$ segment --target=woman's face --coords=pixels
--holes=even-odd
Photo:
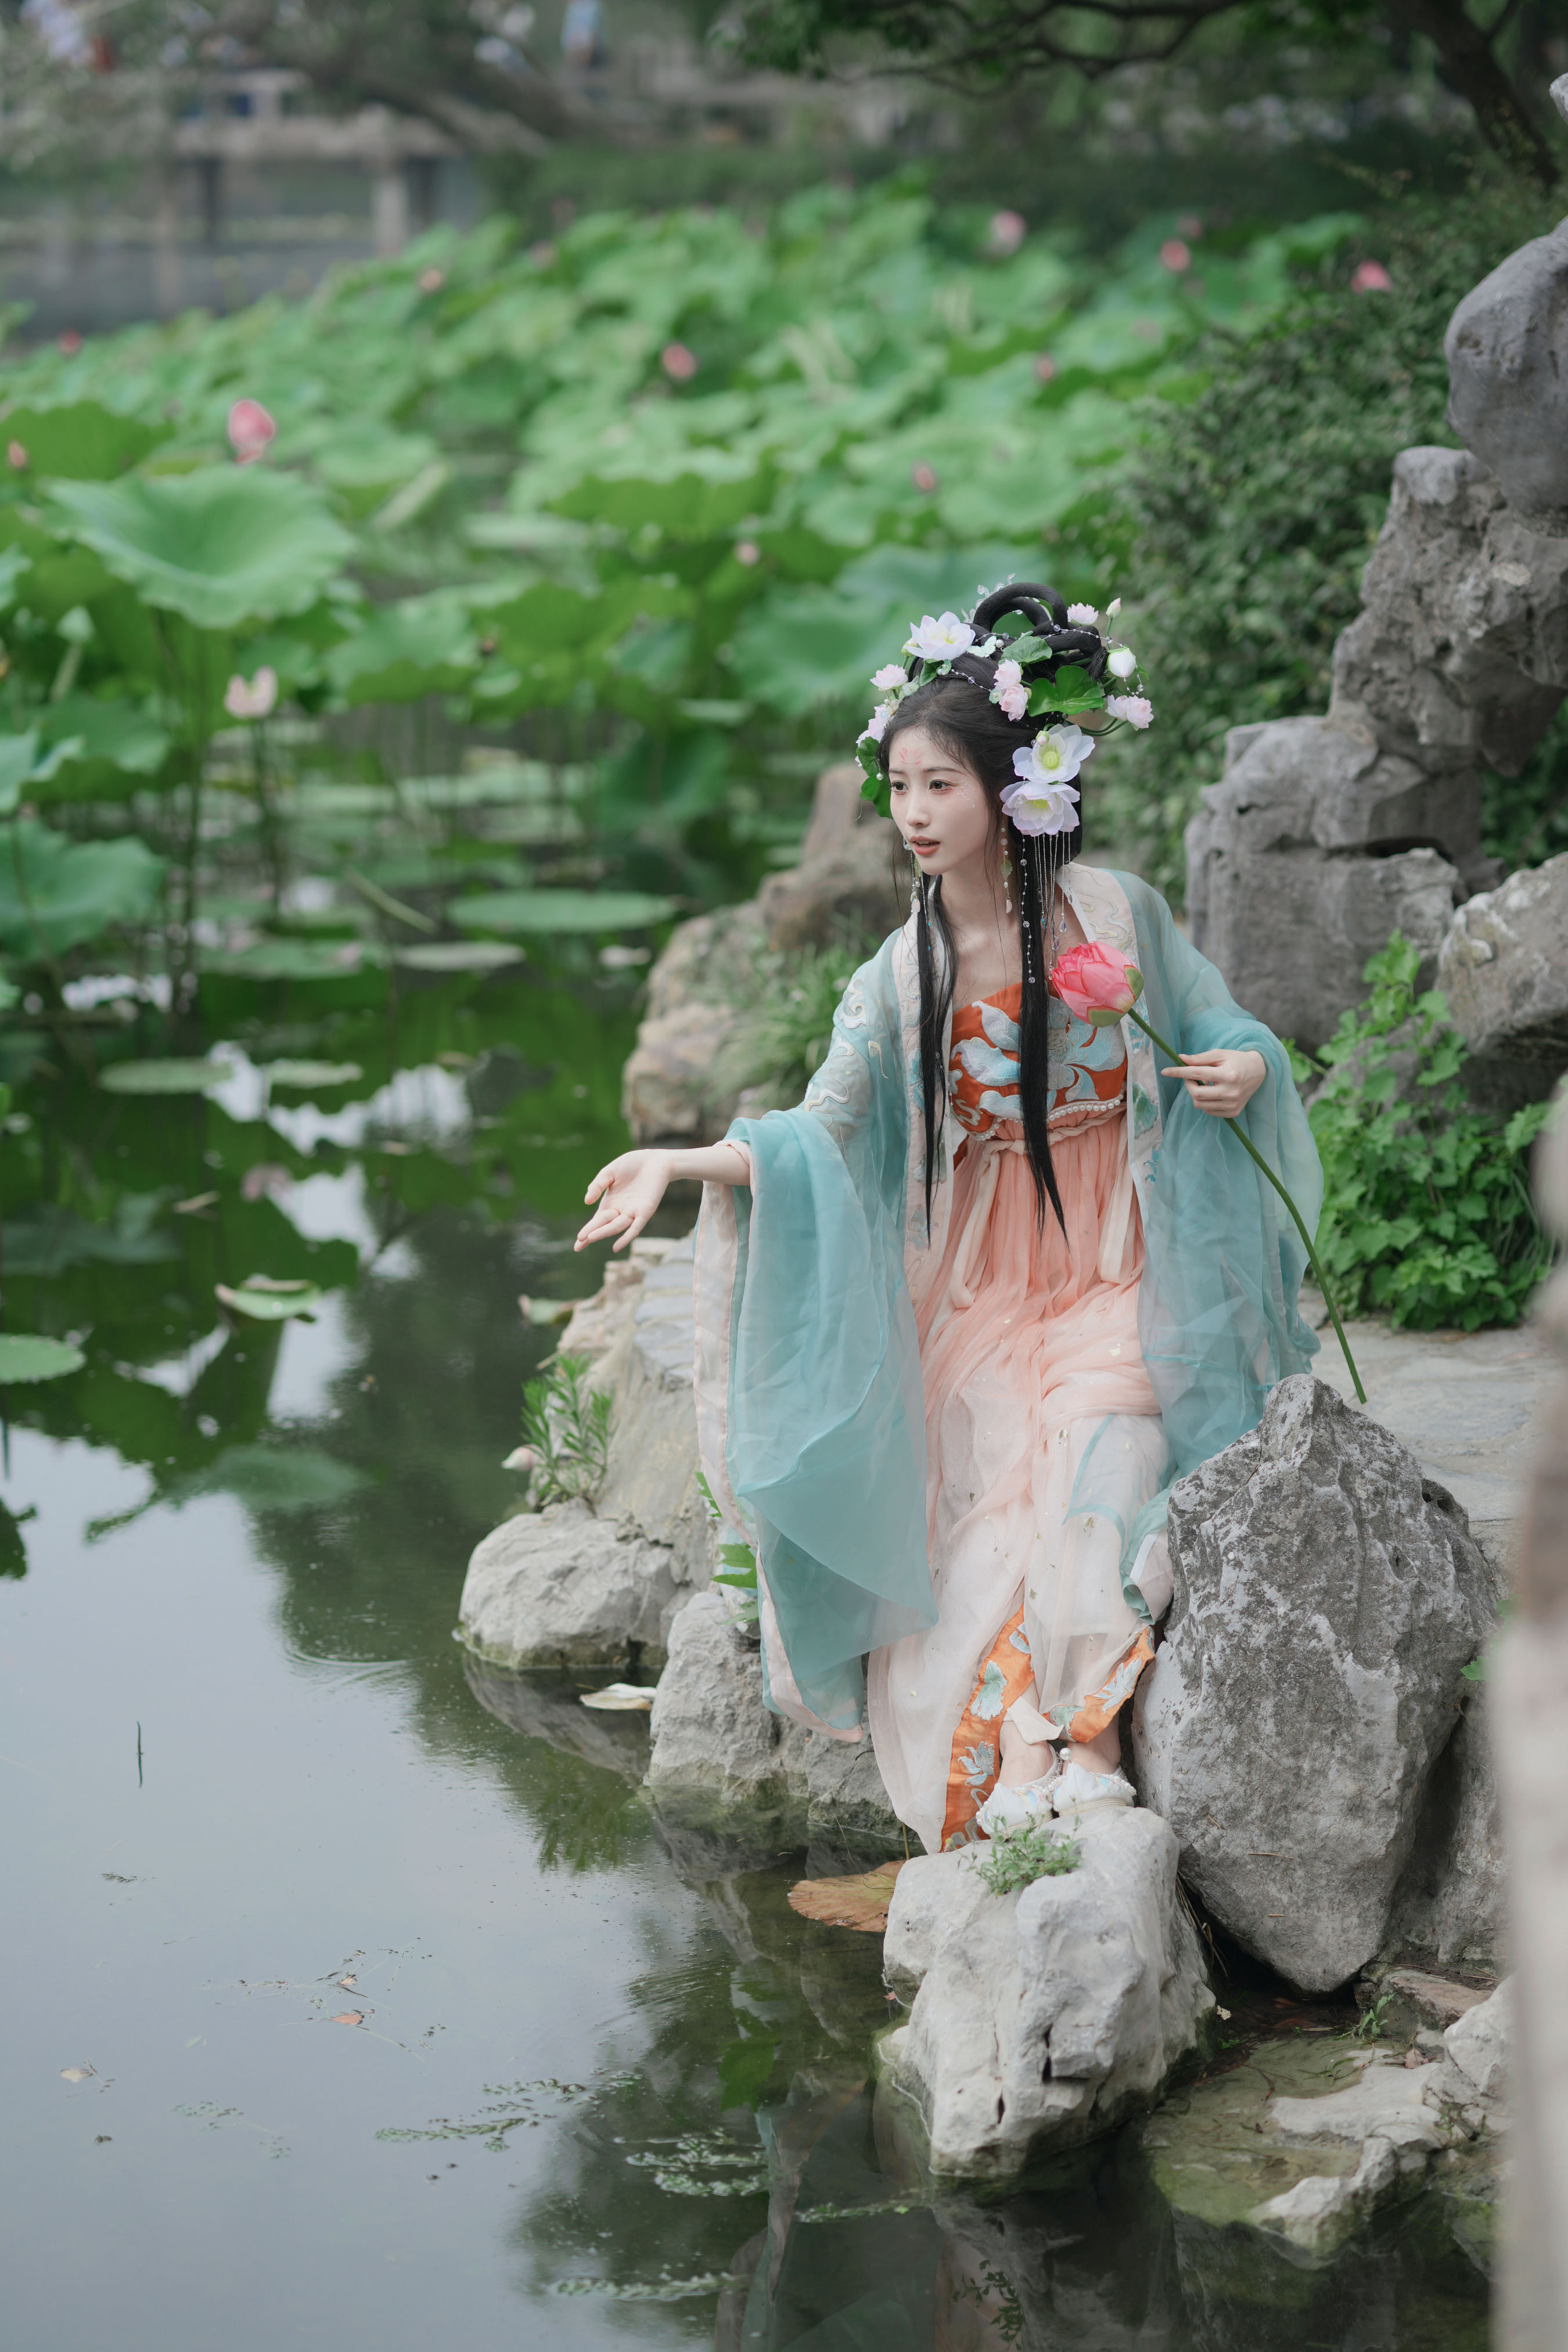
[[[973,861],[984,864],[994,837],[994,803],[978,776],[963,760],[943,746],[924,727],[910,726],[896,736],[889,757],[890,811],[900,831],[925,876],[945,876]]]

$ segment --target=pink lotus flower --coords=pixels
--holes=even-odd
[[[62,332],[58,339],[58,348],[66,357],[74,356],[81,348],[83,338],[78,331],[68,330]]]
[[[421,270],[416,279],[417,289],[427,295],[436,293],[442,289],[446,283],[446,272],[437,267],[432,266]]]
[[[760,560],[761,551],[755,542],[745,539],[735,544],[733,551],[735,560],[744,567],[753,567]]]
[[[235,719],[247,721],[268,718],[278,700],[279,680],[275,668],[265,665],[258,668],[252,680],[247,681],[238,674],[232,676],[225,690],[224,702],[226,711]]]
[[[1050,353],[1039,353],[1034,362],[1034,372],[1040,382],[1048,383],[1053,380],[1058,371],[1058,363]]]
[[[262,457],[277,434],[277,424],[261,404],[250,398],[241,398],[234,403],[228,414],[226,433],[237,462],[242,465],[255,462]]]
[[[1173,237],[1163,242],[1159,249],[1159,260],[1165,268],[1174,274],[1182,274],[1191,267],[1192,257],[1190,247],[1182,238]]]
[[[929,463],[920,462],[911,468],[911,479],[915,488],[923,493],[929,494],[935,491],[939,484],[938,473]]]
[[[1074,948],[1057,961],[1052,971],[1052,982],[1059,998],[1072,1014],[1097,1026],[1108,1026],[1130,1013],[1142,992],[1142,974],[1122,957],[1096,942]]]
[[[671,341],[661,352],[660,363],[668,376],[674,382],[683,383],[692,380],[699,371],[700,362],[689,347],[679,341]]]
[[[1365,259],[1356,267],[1351,280],[1352,289],[1359,293],[1393,291],[1393,278],[1384,265],[1375,259]]]
[[[1141,730],[1150,727],[1153,715],[1152,704],[1148,698],[1139,696],[1112,696],[1107,698],[1105,707],[1108,716],[1124,722]]]
[[[989,224],[987,250],[996,257],[1006,258],[1017,251],[1027,233],[1027,222],[1022,215],[1012,209],[1004,209],[994,214]]]
[[[7,446],[7,462],[16,470],[26,470],[30,463],[29,453],[26,446],[16,439],[11,439]]]

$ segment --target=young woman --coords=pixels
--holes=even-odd
[[[1132,671],[1131,656],[1048,588],[1014,585],[984,599],[970,622],[926,619],[876,684],[888,694],[867,733],[913,870],[911,917],[845,989],[831,1050],[797,1110],[734,1122],[724,1143],[702,1150],[634,1150],[598,1172],[578,1245],[640,1232],[676,1175],[705,1182],[697,1252],[698,1411],[703,1467],[730,1530],[755,1547],[769,1704],[831,1737],[871,1736],[892,1803],[931,1851],[968,1842],[1005,1822],[1133,1797],[1119,1765],[1118,1717],[1152,1651],[1151,1627],[1171,1595],[1163,1530],[1171,1483],[1258,1423],[1268,1389],[1316,1352],[1296,1307],[1305,1253],[1277,1196],[1223,1122],[1237,1117],[1313,1224],[1321,1193],[1316,1155],[1280,1044],[1240,1010],[1147,884],[1079,861],[1081,772],[1096,745],[1065,713]],[[1142,975],[1145,1017],[1182,1055],[1166,1069],[1131,1021],[1097,1026],[1071,1013],[1051,981],[1058,959],[1089,943]],[[1106,696],[1109,713],[1147,725],[1147,702]]]

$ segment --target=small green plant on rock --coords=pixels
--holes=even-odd
[[[609,1394],[588,1388],[589,1360],[559,1355],[523,1389],[524,1441],[535,1457],[530,1475],[530,1498],[536,1508],[555,1501],[580,1498],[594,1502],[605,1476],[611,1406]]]
[[[1345,1014],[1320,1060],[1329,1070],[1309,1114],[1324,1169],[1325,1198],[1317,1246],[1344,1311],[1386,1311],[1396,1328],[1479,1327],[1516,1322],[1552,1262],[1552,1247],[1536,1215],[1529,1183],[1529,1148],[1550,1117],[1547,1104],[1530,1104],[1508,1118],[1474,1108],[1459,1078],[1468,1051],[1440,991],[1416,992],[1419,952],[1397,932],[1364,970],[1373,993]],[[1298,1076],[1316,1076],[1321,1066],[1297,1055]]]
[[[1042,1877],[1068,1874],[1078,1867],[1081,1853],[1077,1843],[1060,1837],[1044,1822],[1034,1822],[1011,1829],[1000,1825],[989,1843],[989,1849],[973,1865],[989,1892],[999,1897],[1022,1889]]]

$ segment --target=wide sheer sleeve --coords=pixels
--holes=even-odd
[[[1269,1391],[1282,1377],[1307,1370],[1319,1344],[1300,1318],[1298,1301],[1307,1253],[1285,1206],[1225,1122],[1198,1110],[1180,1079],[1160,1079],[1163,1133],[1143,1201],[1146,1259],[1139,1297],[1139,1336],[1179,1476],[1258,1425]],[[1256,1050],[1268,1072],[1238,1123],[1293,1197],[1310,1233],[1316,1231],[1323,1187],[1317,1151],[1283,1047],[1271,1032],[1235,1004],[1219,972],[1182,936],[1160,894],[1132,877],[1122,877],[1135,917],[1145,988],[1142,1009],[1152,1026],[1183,1055],[1219,1048]]]
[[[831,1049],[797,1110],[735,1120],[728,1135],[749,1157],[752,1182],[724,1200],[705,1199],[698,1251],[700,1427],[706,1475],[756,1549],[767,1697],[776,1710],[843,1737],[858,1734],[863,1714],[863,1654],[935,1620],[925,1548],[924,1421],[916,1331],[902,1265],[910,1111],[894,963],[896,937],[851,980],[839,1006]]]

